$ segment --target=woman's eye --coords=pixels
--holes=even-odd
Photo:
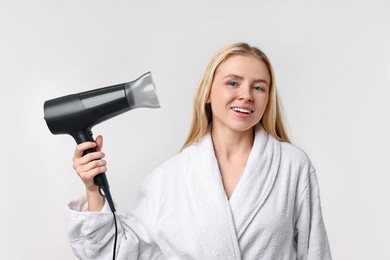
[[[238,83],[234,81],[230,81],[226,84],[229,86],[233,87],[237,87],[238,85]]]
[[[265,91],[264,87],[260,86],[254,86],[253,89],[257,92],[265,92]]]

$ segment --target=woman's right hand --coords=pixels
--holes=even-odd
[[[100,135],[96,138],[96,142],[85,142],[78,145],[76,147],[73,158],[73,167],[85,185],[88,197],[89,206],[89,210],[99,210],[103,200],[99,192],[99,188],[94,182],[94,177],[99,174],[106,172],[107,168],[106,165],[106,161],[102,158],[106,155],[101,151],[103,143],[103,139]],[[96,148],[97,152],[89,153],[83,156],[84,151],[91,148]],[[91,205],[95,205],[98,207],[91,209]]]

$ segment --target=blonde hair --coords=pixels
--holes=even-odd
[[[212,120],[212,113],[210,105],[206,102],[209,96],[214,77],[215,72],[219,65],[230,57],[237,55],[246,56],[250,56],[258,59],[264,63],[268,69],[271,79],[269,96],[269,100],[262,118],[259,122],[267,132],[278,140],[291,143],[286,131],[282,110],[275,83],[274,73],[270,62],[266,55],[257,48],[251,46],[246,43],[236,43],[227,46],[218,51],[209,61],[202,73],[194,95],[194,104],[192,121],[190,130],[187,138],[181,150],[189,146],[197,141],[204,136]]]

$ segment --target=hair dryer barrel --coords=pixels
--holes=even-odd
[[[158,108],[160,107],[154,83],[150,72],[143,75],[134,81],[97,89],[80,93],[49,100],[44,103],[44,111],[45,119],[50,130],[54,134],[70,134],[72,135],[82,129],[89,129],[102,122],[132,109],[141,107]]]

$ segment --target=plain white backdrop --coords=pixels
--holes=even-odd
[[[331,1],[236,1],[232,0],[198,1],[135,1],[115,0],[54,1],[0,0],[0,105],[1,121],[0,150],[1,170],[0,259],[75,259],[66,238],[64,226],[64,208],[68,201],[84,192],[83,185],[72,168],[72,158],[75,142],[70,136],[55,136],[50,133],[43,118],[43,102],[52,98],[133,80],[147,71],[152,71],[162,109],[137,109],[100,124],[93,129],[95,135],[102,134],[105,139],[104,149],[109,166],[107,174],[112,194],[118,205],[119,212],[124,213],[134,205],[137,190],[144,176],[168,158],[178,152],[188,132],[192,110],[192,95],[200,74],[208,59],[222,46],[235,42],[247,42],[261,48],[272,61],[293,142],[307,152],[316,167],[321,191],[323,214],[328,233],[334,259],[390,259],[390,173],[389,169],[390,97],[390,2],[386,0]]]

